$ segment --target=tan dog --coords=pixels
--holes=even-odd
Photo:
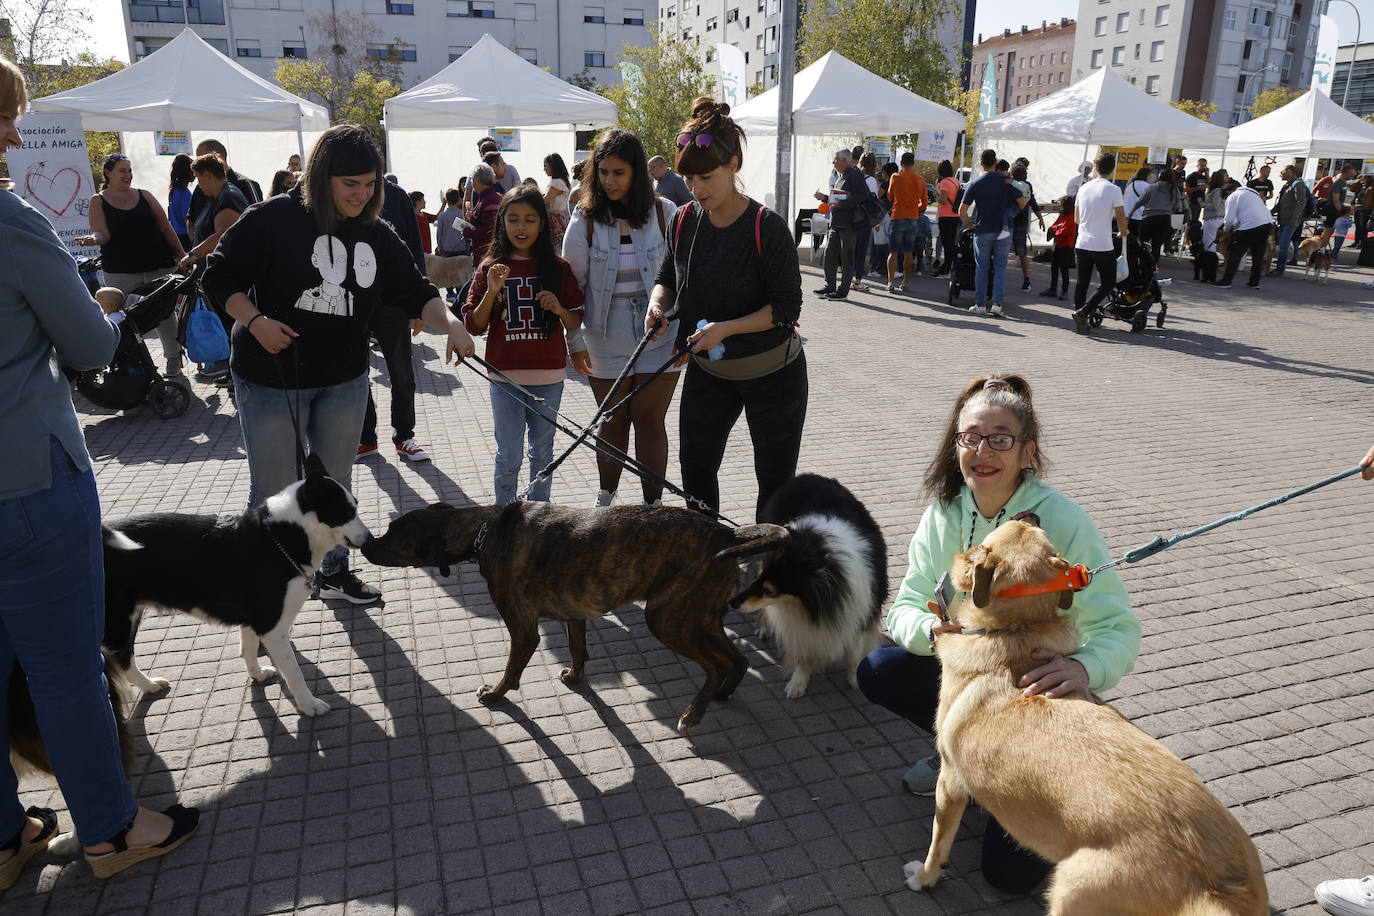
[[[473,271],[471,255],[460,255],[449,257],[442,257],[431,254],[425,254],[426,272],[429,280],[438,288],[460,289],[472,275]]]
[[[1326,248],[1319,237],[1309,237],[1301,242],[1299,246],[1300,259],[1305,266],[1304,279],[1312,278],[1314,271],[1318,282],[1325,284],[1329,278],[1329,274],[1332,258],[1330,250]]]
[[[1215,242],[1216,252],[1219,258],[1219,270],[1224,272],[1230,257],[1231,244],[1233,233],[1227,230],[1218,230]],[[1271,230],[1267,240],[1261,273],[1265,276],[1271,275],[1274,262],[1277,255],[1277,242],[1274,234]]]
[[[953,585],[970,594],[957,615],[967,631],[981,627],[986,633],[941,634],[936,647],[943,669],[936,727],[942,766],[937,787],[933,835],[927,860],[905,865],[910,888],[929,888],[939,880],[970,794],[1023,846],[1057,864],[1047,893],[1051,914],[1114,914],[1144,916],[1219,914],[1266,916],[1269,912],[1261,862],[1247,832],[1180,759],[1109,706],[1074,698],[1023,697],[1017,679],[1040,664],[1031,655],[1037,647],[1066,655],[1078,649],[1077,634],[1058,609],[1072,603],[1070,591],[1004,599],[998,593],[1012,585],[1049,582],[1067,566],[1041,529],[1020,520],[998,526],[981,544],[954,559]]]

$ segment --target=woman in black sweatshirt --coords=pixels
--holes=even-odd
[[[778,488],[795,474],[808,398],[806,359],[794,328],[801,306],[801,278],[794,239],[783,218],[740,192],[735,181],[742,159],[743,132],[729,116],[729,105],[700,97],[694,104],[692,118],[677,139],[676,171],[687,179],[697,201],[681,209],[669,229],[668,249],[652,294],[645,326],[661,335],[670,325],[665,317],[676,307],[678,348],[692,350],[680,402],[680,456],[683,490],[718,510],[720,501],[717,477],[731,429],[743,410],[753,444],[759,511]]]
[[[404,243],[379,215],[384,201],[382,162],[372,139],[362,127],[341,124],[324,133],[312,150],[304,179],[290,192],[250,207],[224,235],[207,262],[204,289],[236,322],[232,339],[231,369],[250,472],[250,509],[296,480],[296,422],[307,450],[320,456],[332,477],[348,487],[365,412],[368,387],[368,327],[373,312],[384,301],[448,335],[446,357],[473,355],[473,340],[418,268]],[[326,557],[318,578],[321,595],[367,604],[381,595],[349,572],[347,550],[341,547]]]

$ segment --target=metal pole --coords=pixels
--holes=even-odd
[[[1361,23],[1358,9],[1352,0],[1338,0],[1347,4],[1354,11],[1357,24],[1356,38],[1348,65],[1346,85],[1342,100],[1342,107],[1348,107],[1348,96],[1351,79],[1360,43]],[[1333,63],[1333,76],[1334,74],[1334,61]]]
[[[793,168],[792,154],[793,136],[793,89],[797,46],[797,19],[800,13],[798,0],[780,0],[780,20],[778,46],[778,97],[776,169],[774,209],[791,225],[792,217],[790,202],[790,179]]]

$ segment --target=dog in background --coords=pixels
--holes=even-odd
[[[426,273],[430,282],[440,289],[460,289],[471,278],[473,271],[473,258],[469,255],[443,256],[424,254]]]
[[[36,772],[53,775],[53,768],[40,732],[28,682],[20,664],[16,661],[11,672],[6,700],[8,717],[7,728],[11,765],[19,777]],[[123,693],[111,661],[107,654],[104,660],[108,694],[113,712],[125,771],[130,773],[134,760],[134,747],[127,725]]]
[[[1314,236],[1303,240],[1299,246],[1300,260],[1305,264],[1304,279],[1311,279],[1315,273],[1316,281],[1324,284],[1328,281],[1332,258],[1331,251],[1325,246],[1320,238]]]
[[[698,512],[678,507],[634,505],[581,509],[520,500],[505,506],[457,508],[437,503],[394,519],[385,534],[362,548],[367,560],[381,566],[436,567],[445,577],[458,562],[476,562],[512,641],[503,678],[478,690],[478,699],[488,704],[519,688],[521,677],[539,643],[539,618],[560,620],[566,623],[571,663],[559,677],[567,686],[581,682],[587,657],[586,622],[624,605],[642,600],[649,631],[670,649],[702,666],[707,680],[678,720],[680,732],[699,723],[710,701],[728,699],[743,678],[748,662],[724,633],[723,618],[740,584],[740,563],[768,550],[788,533],[774,524],[731,529]]]
[[[104,561],[106,577],[106,627],[103,643],[117,679],[148,694],[168,689],[169,681],[145,675],[134,662],[134,640],[145,608],[182,612],[208,622],[240,627],[242,657],[251,677],[261,683],[280,672],[293,702],[305,717],[327,712],[328,704],[313,695],[306,686],[290,641],[290,629],[311,589],[312,580],[326,553],[338,546],[362,547],[372,535],[357,515],[356,501],[346,488],[329,476],[317,455],[307,457],[306,476],[237,519],[221,520],[213,516],[161,514],[130,518],[104,527]],[[259,665],[258,646],[264,646],[276,668]]]
[[[1188,228],[1188,239],[1193,259],[1193,268],[1194,280],[1200,280],[1207,283],[1215,283],[1220,259],[1216,251],[1205,248],[1202,243],[1200,224],[1193,223]],[[1229,244],[1229,232],[1226,238]]]
[[[735,598],[734,606],[743,611],[758,611],[758,633],[775,638],[791,675],[783,693],[789,700],[804,696],[811,674],[842,662],[851,687],[857,688],[856,671],[859,662],[879,644],[882,610],[888,596],[887,551],[881,529],[861,502],[836,480],[812,474],[801,474],[784,485],[763,508],[759,521],[784,526],[789,534],[762,557],[761,576]]]
[[[942,763],[937,786],[934,828],[928,857],[904,866],[911,889],[931,888],[940,878],[970,795],[1021,845],[1056,864],[1048,892],[1050,914],[1110,913],[1131,916],[1166,914],[1268,916],[1267,891],[1259,855],[1244,828],[1177,756],[1108,706],[1082,698],[1025,697],[1016,686],[1017,679],[1040,664],[1031,654],[1037,647],[1065,655],[1077,650],[1079,641],[1071,622],[1057,612],[1073,603],[1069,590],[1007,597],[1007,587],[1049,585],[1069,566],[1039,527],[1017,519],[1000,525],[979,545],[954,558],[953,587],[969,594],[956,615],[965,632],[941,635],[935,646],[942,670],[936,732]]]

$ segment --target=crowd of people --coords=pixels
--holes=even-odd
[[[743,194],[737,181],[746,141],[727,104],[701,97],[676,136],[673,167],[626,130],[607,130],[575,179],[557,153],[544,158],[547,187],[518,175],[489,137],[478,145],[479,160],[434,214],[386,174],[376,144],[363,127],[338,125],[273,177],[270,195],[229,167],[225,147],[212,139],[173,161],[166,209],[154,193],[135,187],[129,159],[111,155],[83,245],[100,246],[107,283],[127,292],[151,277],[204,262],[203,289],[223,314],[233,340],[228,365],[201,367],[233,387],[249,470],[249,509],[296,480],[298,449],[309,449],[346,488],[355,462],[377,451],[369,365],[370,339],[378,340],[392,378],[392,422],[398,454],[411,461],[426,457],[414,440],[414,385],[409,339],[423,324],[446,336],[445,358],[472,358],[483,335],[495,441],[495,501],[550,500],[554,424],[568,367],[586,376],[601,408],[634,393],[597,434],[602,445],[626,453],[633,429],[644,503],[660,503],[668,461],[667,409],[681,378],[679,453],[682,486],[708,512],[720,508],[719,474],[729,435],[743,412],[752,442],[759,510],[796,471],[808,403],[807,363],[796,325],[803,299],[796,245],[783,217]],[[0,243],[24,269],[0,276],[0,378],[22,390],[26,409],[0,411],[0,429],[11,443],[0,491],[0,519],[39,513],[54,524],[39,537],[14,539],[0,562],[0,692],[21,661],[42,723],[57,777],[92,868],[102,877],[177,847],[195,831],[199,813],[176,804],[160,814],[136,806],[123,771],[99,650],[104,618],[99,504],[81,429],[64,381],[44,368],[53,353],[77,368],[110,359],[124,314],[104,312],[91,298],[51,227],[18,197],[0,194]],[[1159,216],[1193,206],[1205,233],[1219,223],[1251,247],[1249,202],[1240,206],[1224,170],[1213,175],[1142,169],[1123,191],[1114,181],[1115,157],[1105,153],[1072,180],[1048,230],[1022,159],[1011,164],[984,150],[980,175],[963,187],[946,160],[933,188],[915,170],[911,153],[880,171],[871,152],[842,149],[824,200],[831,222],[822,295],[840,301],[860,286],[869,257],[896,293],[925,271],[949,273],[961,226],[972,232],[976,314],[1002,315],[1007,265],[1014,252],[1030,289],[1028,240],[1031,215],[1055,245],[1050,295],[1067,295],[1070,263],[1076,269],[1075,320],[1114,283],[1116,247],[1134,232],[1155,242]],[[923,484],[931,501],[911,542],[908,572],[886,621],[896,645],[870,654],[857,672],[865,696],[932,732],[938,679],[934,642],[961,627],[938,613],[937,581],[958,554],[1009,517],[1033,512],[1069,562],[1101,567],[1109,559],[1102,535],[1078,504],[1041,481],[1046,464],[1029,383],[1018,375],[977,377],[958,394]],[[1106,569],[1069,610],[1082,641],[1071,656],[1048,653],[1017,684],[1028,695],[1089,698],[1116,684],[1134,665],[1142,631],[1119,577]],[[54,811],[20,806],[13,770],[0,763],[0,874],[0,890],[56,835]],[[997,888],[1026,893],[1042,881],[1051,865],[1016,845],[992,819],[983,837],[983,873]],[[349,570],[346,548],[328,555],[316,580],[322,595],[367,604],[380,595]],[[425,254],[472,257],[474,273],[452,308],[426,274]],[[27,97],[17,68],[0,61],[0,142],[13,146]],[[1263,169],[1248,195],[1289,215],[1300,202],[1288,167],[1277,194]],[[594,507],[620,499],[621,465],[600,455]],[[912,765],[902,780],[911,792],[932,794],[941,768],[938,755]],[[159,329],[168,377],[182,373],[175,326]],[[1339,205],[1356,190],[1346,169],[1324,192]],[[1368,893],[1366,885],[1348,881],[1321,893]],[[526,458],[530,485],[518,489]],[[942,258],[928,254],[938,233]]]

